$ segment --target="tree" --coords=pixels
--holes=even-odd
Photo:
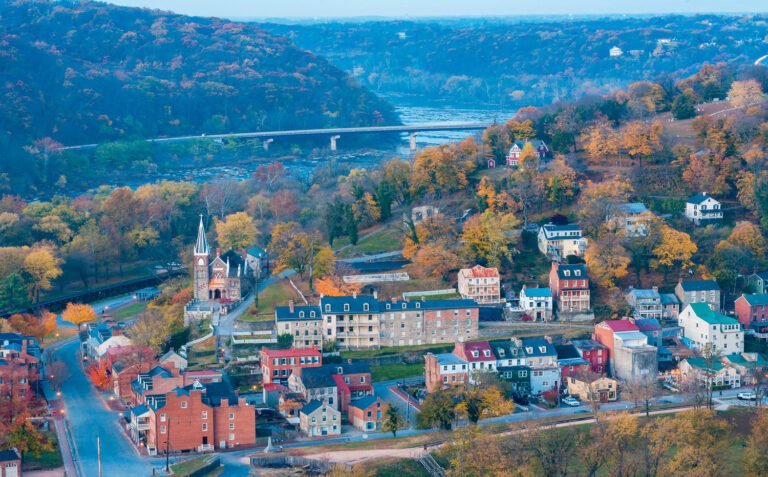
[[[696,244],[691,240],[689,235],[683,232],[680,232],[668,226],[664,225],[660,231],[660,244],[652,250],[654,258],[651,265],[655,268],[662,268],[664,271],[664,276],[665,282],[669,270],[674,269],[678,271],[682,268],[691,266],[691,258],[698,250]]]
[[[419,276],[435,278],[446,280],[450,271],[460,268],[461,260],[456,254],[446,249],[442,246],[430,245],[425,245],[421,247],[413,258],[413,263],[411,267],[414,275]]]
[[[723,454],[731,443],[728,437],[728,429],[726,423],[717,418],[715,411],[710,410],[684,411],[675,416],[676,431],[671,445],[677,450],[662,464],[662,475],[672,475],[684,477],[715,477],[723,475]]]
[[[278,336],[278,347],[281,349],[287,349],[291,348],[293,344],[294,338],[293,334],[289,333],[283,333]]]
[[[135,323],[129,329],[129,334],[134,345],[140,347],[149,347],[157,353],[161,350],[162,345],[168,341],[170,332],[169,325],[163,318],[158,310],[150,309],[139,315]]]
[[[23,459],[24,454],[29,453],[35,457],[39,457],[43,451],[52,451],[53,447],[44,434],[39,431],[31,421],[27,420],[19,420],[11,425],[7,434],[2,440],[3,447],[12,448],[17,449]]]
[[[85,304],[78,304],[69,302],[62,314],[62,319],[77,325],[90,322],[96,321],[97,315],[93,308],[89,305]]]
[[[589,268],[592,279],[600,286],[606,288],[611,288],[615,286],[617,280],[625,277],[628,273],[628,266],[631,261],[629,254],[622,244],[619,238],[614,234],[606,234],[599,239],[593,242],[585,253],[585,260]]]
[[[655,153],[659,152],[662,148],[661,138],[663,133],[663,127],[661,123],[655,122],[651,124],[647,124],[642,121],[631,121],[626,124],[621,133],[622,139],[622,144],[631,158],[641,160],[641,166],[643,158],[648,158]]]
[[[28,286],[22,277],[19,273],[11,273],[0,280],[0,309],[9,310],[13,310],[21,308],[28,304],[29,298]]]
[[[49,290],[52,286],[51,281],[59,277],[62,273],[60,266],[60,261],[49,248],[38,248],[31,251],[24,259],[24,270],[30,277],[30,294],[35,302],[39,301],[41,290]]]
[[[429,194],[436,196],[443,196],[465,188],[468,183],[468,174],[474,170],[475,166],[472,162],[461,157],[452,146],[444,146],[426,148],[419,153],[415,159],[411,180],[412,194],[417,195]]]
[[[742,475],[746,477],[759,477],[768,475],[768,460],[765,458],[768,451],[768,411],[760,411],[757,417],[753,422],[751,433],[747,440],[747,445],[743,462]]]
[[[755,80],[746,80],[744,81],[734,81],[731,86],[728,95],[730,99],[730,103],[737,108],[745,107],[761,103],[763,100],[763,91],[761,85]]]
[[[592,162],[596,164],[605,163],[610,158],[618,155],[620,148],[621,138],[612,126],[608,120],[603,119],[584,130],[579,139]]]
[[[683,93],[684,94],[677,95],[673,101],[671,108],[672,115],[675,119],[680,120],[690,119],[696,116],[696,111],[695,100],[689,94]]]
[[[258,182],[266,185],[268,190],[273,190],[276,184],[285,177],[286,173],[284,165],[279,161],[268,163],[258,166],[253,175],[253,178]]]
[[[425,399],[421,407],[421,411],[417,416],[417,424],[419,428],[429,428],[437,426],[441,429],[450,430],[455,419],[456,415],[453,393],[449,390],[430,393]]]
[[[112,383],[108,374],[110,372],[105,360],[99,363],[90,365],[86,370],[86,374],[96,387],[102,390],[107,390]]]
[[[637,408],[638,402],[644,406],[646,417],[650,417],[650,407],[653,400],[659,393],[655,377],[652,378],[637,376],[626,382],[623,388],[624,392],[628,398],[634,402]]]
[[[499,388],[494,386],[481,387],[474,387],[464,392],[461,396],[461,400],[457,406],[456,411],[466,415],[468,419],[472,424],[476,424],[483,416],[492,417],[509,414],[514,410],[514,403],[510,400],[506,399]]]
[[[520,223],[513,214],[498,214],[488,210],[481,214],[472,216],[465,222],[462,237],[467,255],[471,260],[483,262],[492,267],[498,267],[505,261],[512,263],[512,251],[509,246],[519,238],[511,234]]]
[[[461,428],[454,433],[453,438],[447,445],[447,454],[451,456],[450,461],[450,468],[447,473],[451,477],[505,477],[510,475],[511,464],[508,455],[501,447],[500,440],[494,436],[481,433],[475,425],[465,428]]]
[[[397,431],[403,427],[407,424],[395,406],[389,405],[385,412],[385,418],[383,422],[383,430],[387,431],[392,433],[393,437],[396,437]]]
[[[626,202],[633,190],[629,181],[617,176],[609,180],[601,182],[588,181],[578,200],[578,215],[580,225],[588,235],[596,235],[605,221],[616,213],[618,204]]]
[[[243,250],[253,245],[257,234],[257,228],[252,218],[244,212],[239,212],[228,215],[225,220],[216,222],[216,231],[219,244],[226,248],[237,250]]]

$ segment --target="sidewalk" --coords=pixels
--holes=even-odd
[[[57,418],[53,420],[56,434],[59,444],[60,450],[64,464],[64,470],[68,476],[79,476],[73,457],[73,453],[64,428],[64,424],[63,420]],[[37,475],[39,474],[28,473],[24,473],[28,475]],[[47,473],[41,473],[40,476],[47,476]],[[62,475],[60,474],[49,474],[52,475]]]

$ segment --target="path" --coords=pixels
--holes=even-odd
[[[361,450],[339,451],[326,452],[301,456],[306,458],[337,463],[355,464],[373,459],[390,457],[403,458],[410,458],[414,459],[422,456],[425,452],[423,447],[410,447],[412,448],[394,449],[379,449]]]
[[[358,243],[363,240],[367,238],[384,230],[387,226],[386,224],[382,224],[372,228],[372,229],[364,234],[358,238]],[[342,251],[353,246],[350,242],[349,244],[345,245],[334,251],[337,254]],[[337,260],[340,261],[342,260]]]
[[[403,255],[401,250],[395,250],[397,251],[385,252],[377,254],[368,255],[361,257],[351,258],[337,259],[336,262],[351,263],[363,263],[378,260],[384,258],[389,258]]]

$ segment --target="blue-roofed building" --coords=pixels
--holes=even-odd
[[[432,392],[454,386],[462,386],[468,383],[469,365],[467,361],[456,355],[451,353],[446,353],[436,354],[428,353],[425,356],[425,380],[427,391]]]
[[[657,286],[650,289],[637,289],[631,288],[627,296],[627,301],[633,311],[633,316],[639,319],[651,318],[658,319],[662,319],[663,307]]]
[[[548,339],[544,338],[525,338],[519,341],[526,357],[526,365],[531,368],[531,394],[538,395],[552,389],[558,389],[562,385],[562,381],[561,369],[557,361],[558,357],[556,349]]]
[[[671,293],[662,293],[660,295],[662,306],[662,319],[667,320],[672,320],[677,321],[679,315],[680,309],[680,301],[676,295]]]
[[[573,224],[569,225],[560,225],[548,224],[541,227],[538,234],[538,247],[541,253],[554,260],[564,260],[568,255],[583,256],[588,244],[587,240],[583,235],[581,228],[577,225]]]
[[[348,420],[356,429],[366,432],[376,431],[381,429],[385,414],[388,405],[378,397],[370,395],[359,399],[354,400],[350,403],[348,411]]]
[[[553,307],[553,297],[550,288],[528,288],[524,286],[520,293],[520,306],[526,314],[528,314],[535,321],[548,321],[552,319]]]
[[[291,300],[288,306],[280,306],[275,308],[276,329],[278,335],[283,334],[289,334],[293,336],[293,347],[300,349],[305,349],[310,348],[321,349],[323,345],[325,332],[323,322],[321,310],[319,306],[296,306]]]
[[[267,262],[267,252],[258,246],[254,246],[246,251],[246,260],[249,269],[254,275],[258,277],[261,273],[261,271],[265,266]]]
[[[712,223],[718,223],[723,221],[723,211],[720,202],[710,196],[705,192],[694,195],[687,199],[686,203],[685,216],[696,225],[706,225]]]

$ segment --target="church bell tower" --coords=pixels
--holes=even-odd
[[[202,214],[201,213],[196,243],[194,249],[193,257],[194,285],[194,299],[201,301],[207,301],[209,298],[209,248],[207,243]]]

